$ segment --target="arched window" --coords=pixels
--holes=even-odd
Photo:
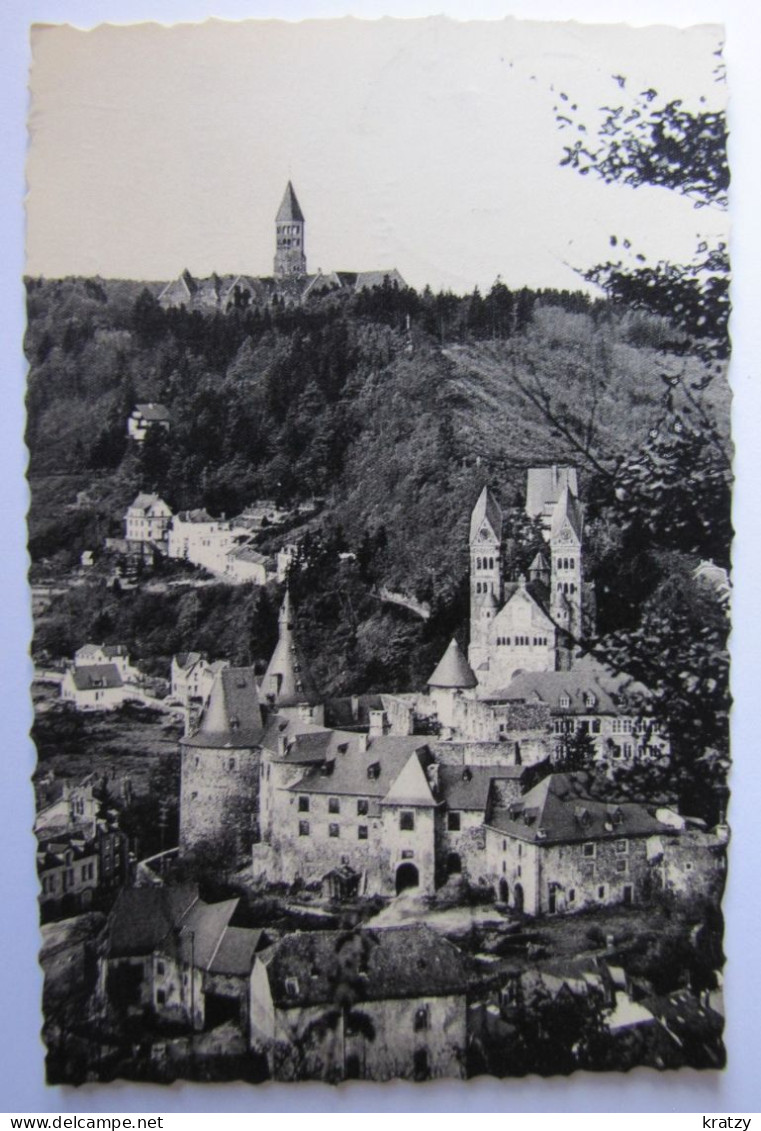
[[[481,568],[481,559],[479,556],[476,560],[476,568],[480,570]]]
[[[573,569],[575,568],[575,559],[571,558],[570,561],[570,568]]]
[[[562,558],[558,558],[557,561],[557,567],[558,569],[562,569]]]
[[[489,569],[493,569],[494,567],[494,561],[493,557],[489,557]]]

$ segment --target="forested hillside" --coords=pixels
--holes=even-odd
[[[512,570],[525,569],[536,548],[536,531],[520,515],[527,465],[556,462],[578,465],[587,506],[586,569],[597,590],[600,635],[617,646],[649,616],[681,617],[704,628],[706,612],[691,601],[677,612],[663,589],[705,557],[727,566],[729,549],[728,391],[663,317],[564,292],[511,292],[498,281],[487,296],[419,293],[388,286],[359,294],[333,293],[296,306],[207,314],[160,308],[154,285],[71,279],[28,281],[30,544],[33,569],[51,575],[76,565],[81,550],[118,531],[120,517],[138,489],[157,490],[174,509],[205,506],[212,514],[233,514],[258,497],[285,503],[320,497],[320,510],[307,529],[280,532],[262,543],[269,553],[286,537],[305,538],[305,569],[294,582],[308,652],[326,692],[420,687],[453,631],[463,639],[467,615],[467,533],[470,510],[484,482],[490,483],[506,509],[519,508],[509,522],[507,559]],[[245,588],[224,595],[172,596],[157,614],[147,594],[118,598],[104,591],[66,599],[36,644],[63,651],[89,636],[123,638],[148,659],[162,660],[181,648],[200,647],[245,663],[264,659],[271,645],[277,596]],[[126,418],[137,401],[161,401],[171,411],[171,432],[153,431],[141,447],[127,442]],[[383,585],[431,602],[434,614],[427,624],[401,609],[381,605],[373,591]],[[718,621],[709,642],[713,656],[727,629]],[[88,497],[73,509],[76,492],[85,489]]]

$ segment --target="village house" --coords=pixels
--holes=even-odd
[[[192,701],[206,703],[217,675],[223,670],[229,668],[229,661],[222,660],[210,663],[205,655],[198,652],[178,653],[172,657],[170,672],[170,696],[177,702],[183,704]]]
[[[47,835],[75,831],[86,837],[90,837],[94,834],[99,803],[94,794],[96,779],[94,774],[89,774],[81,782],[73,784],[67,781],[53,781],[48,788],[40,788],[40,806],[35,814],[34,829],[35,833]]]
[[[346,1079],[385,1080],[393,1078],[416,1080],[465,1077],[468,971],[464,957],[453,944],[424,924],[353,932],[317,931],[288,933],[266,956],[255,978],[253,1032],[258,1047],[267,1054],[274,1080],[320,1079],[335,1082]]]
[[[75,667],[83,667],[107,664],[115,666],[124,682],[137,682],[140,678],[140,671],[131,664],[128,647],[122,644],[100,644],[86,643],[75,652],[73,662]]]
[[[185,560],[222,578],[236,582],[250,578],[244,574],[252,570],[242,561],[239,568],[235,566],[233,555],[251,543],[251,533],[238,523],[224,518],[214,519],[202,508],[177,513],[173,519],[168,535],[167,553],[169,557]],[[257,577],[264,576],[266,581],[266,572],[256,569]]]
[[[136,404],[127,422],[127,433],[129,438],[140,444],[144,441],[149,430],[154,427],[169,432],[171,419],[169,411],[163,404],[152,402]]]
[[[42,916],[47,919],[76,914],[89,909],[110,893],[128,883],[132,874],[132,859],[127,835],[119,828],[117,812],[110,811],[101,816],[97,815],[98,804],[92,805],[92,786],[89,782],[85,788],[74,787],[63,791],[62,796],[70,804],[68,816],[59,809],[58,821],[50,806],[38,813],[35,824],[38,846],[37,865],[41,891],[39,900]]]
[[[155,493],[139,493],[125,513],[125,537],[128,542],[150,542],[162,549],[166,541],[172,518],[172,512],[168,505]]]
[[[209,905],[199,898],[197,885],[124,889],[112,908],[100,947],[97,995],[101,1014],[117,1022],[136,1016],[159,1023],[184,1025],[197,1032],[231,1020],[248,1038],[252,1013],[253,973],[257,963],[255,955],[262,940],[262,931],[230,926],[239,902],[238,898]]]
[[[225,579],[235,584],[241,584],[249,582],[259,585],[265,585],[270,575],[270,561],[266,556],[260,553],[252,545],[243,545],[231,551],[226,556],[224,573]]]
[[[607,803],[588,796],[588,775],[556,773],[548,775],[520,798],[506,805],[496,797],[486,815],[486,868],[502,902],[530,915],[553,914],[619,903],[626,906],[644,902],[655,872],[650,863],[649,842],[679,835],[677,828],[660,820],[641,804],[629,802]]]
[[[61,685],[61,700],[73,704],[79,711],[107,711],[116,709],[135,693],[125,683],[115,662],[89,665],[81,665],[70,668],[65,672]]]

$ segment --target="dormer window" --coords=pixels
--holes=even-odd
[[[584,702],[586,707],[592,709],[596,707],[597,703],[597,698],[595,694],[591,692],[586,692],[584,696]]]
[[[558,702],[561,709],[568,709],[571,705],[571,701],[569,695],[566,693],[562,693],[559,698]]]
[[[377,779],[380,774],[380,766],[377,762],[369,765],[367,769],[367,773],[368,779]]]

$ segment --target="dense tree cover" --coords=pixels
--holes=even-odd
[[[486,296],[436,295],[388,286],[354,295],[335,292],[295,307],[244,308],[225,315],[162,309],[150,287],[77,279],[57,282],[29,281],[30,550],[48,570],[75,564],[81,550],[119,531],[119,517],[138,490],[158,490],[174,508],[205,506],[214,514],[235,513],[254,498],[271,497],[287,504],[320,495],[320,512],[304,527],[263,535],[262,550],[272,552],[285,537],[302,542],[301,559],[291,574],[304,643],[319,683],[327,694],[422,687],[453,633],[461,636],[467,620],[467,533],[470,510],[484,482],[491,483],[507,512],[506,576],[526,570],[542,540],[522,514],[526,466],[552,461],[578,464],[588,505],[584,570],[597,587],[598,636],[585,644],[615,663],[652,685],[665,711],[674,689],[645,654],[666,655],[660,639],[701,633],[699,610],[684,614],[663,595],[678,558],[684,583],[701,556],[727,562],[729,534],[727,460],[729,397],[702,355],[682,351],[673,370],[675,325],[663,316],[592,301],[584,294],[512,292],[499,280]],[[159,669],[174,651],[198,648],[238,663],[264,662],[274,642],[278,593],[225,586],[162,593],[108,594],[97,583],[69,592],[37,626],[36,648],[66,656],[87,639],[118,638]],[[171,410],[171,431],[152,430],[142,447],[126,441],[126,419],[135,402],[162,401]],[[678,720],[700,716],[693,700],[704,679],[687,654]],[[429,622],[378,599],[383,586],[431,603]],[[716,663],[726,626],[702,637],[706,672]],[[726,746],[705,725],[698,739],[725,758]],[[85,487],[88,498],[72,508],[73,497]]]

